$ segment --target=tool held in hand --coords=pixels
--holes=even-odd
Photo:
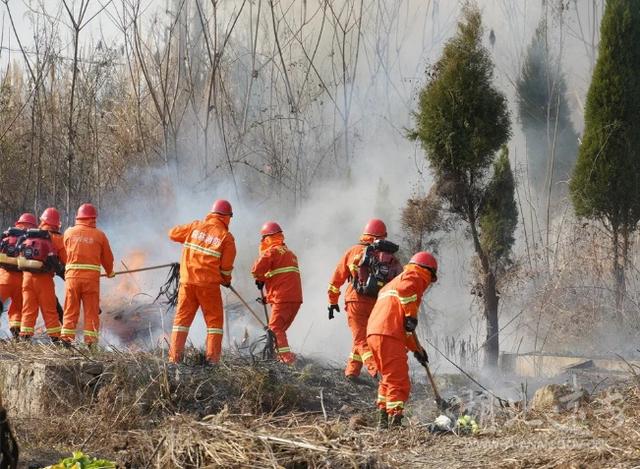
[[[277,344],[275,334],[267,326],[266,333],[266,345],[263,354],[263,358],[268,359],[275,359],[276,355]],[[268,312],[267,303],[266,299],[264,295],[264,284],[260,281],[260,291],[261,297],[256,300],[262,304],[264,310],[265,318],[267,325],[269,324],[270,320]],[[255,284],[258,286],[258,283]]]
[[[241,302],[264,329],[264,330],[268,330],[268,326],[262,321],[258,315],[237,291],[232,285],[227,286],[237,297]]]
[[[421,364],[426,370],[427,376],[433,390],[435,400],[437,407],[441,410],[446,410],[451,406],[448,402],[441,397],[430,369],[427,360],[419,360]],[[426,356],[426,353],[419,341],[417,335],[415,331],[413,331],[412,334],[419,351],[422,355]]]
[[[168,268],[174,266],[175,263],[170,263],[168,264],[164,264],[160,265],[141,268],[135,269],[125,270],[113,272],[112,276],[113,275],[120,275],[124,274],[141,272],[160,269],[164,268]],[[107,273],[104,273],[99,276],[103,277],[107,277]]]

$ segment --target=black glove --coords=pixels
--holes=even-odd
[[[340,312],[340,308],[338,304],[332,304],[328,306],[328,316],[329,320],[333,319],[334,317],[334,311],[336,312]]]
[[[221,285],[226,288],[230,288],[231,287],[231,283],[222,283]]]
[[[404,325],[405,331],[410,332],[414,332],[416,329],[418,322],[417,318],[414,318],[410,316],[405,316],[404,321]]]
[[[427,353],[425,349],[424,348],[418,351],[414,351],[413,354],[417,361],[422,365],[427,365],[429,361]]]
[[[263,281],[257,280],[255,282],[256,287],[260,290],[262,290],[264,286],[265,283]]]

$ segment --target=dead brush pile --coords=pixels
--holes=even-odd
[[[142,467],[156,454],[157,464],[149,467],[199,467],[213,451],[205,435],[210,431],[227,437],[231,448],[210,461],[226,461],[223,465],[238,467],[237,461],[253,459],[254,444],[245,446],[240,437],[246,432],[268,427],[275,435],[296,423],[312,421],[316,418],[351,416],[355,409],[369,409],[376,391],[374,385],[356,386],[343,379],[341,370],[331,370],[309,361],[291,369],[279,363],[260,361],[237,354],[227,354],[218,367],[204,366],[202,353],[191,348],[187,353],[184,366],[174,367],[168,365],[160,352],[128,352],[116,349],[92,352],[81,347],[69,350],[48,345],[35,345],[11,342],[0,345],[0,357],[27,367],[34,363],[47,364],[61,379],[51,380],[46,397],[47,416],[25,418],[15,415],[13,419],[23,452],[37,454],[45,447],[61,455],[77,450],[115,459],[125,467]],[[283,452],[279,461],[285,466],[292,460],[304,460],[306,455],[292,455],[305,449],[303,445]],[[204,443],[179,449],[179,442],[192,444],[200,432]],[[264,441],[255,437],[255,445],[264,446]],[[212,437],[212,441],[221,444],[224,438]],[[87,368],[95,375],[85,377]],[[238,456],[240,451],[245,451],[244,459]],[[167,458],[178,464],[166,463]]]
[[[354,385],[344,380],[341,369],[329,369],[310,362],[291,369],[276,363],[252,361],[250,357],[227,354],[219,367],[203,367],[201,353],[190,349],[185,367],[168,368],[160,352],[132,353],[115,349],[93,353],[80,348],[73,350],[13,343],[0,345],[0,356],[26,367],[31,363],[49,363],[65,377],[64,370],[82,370],[87,363],[102,371],[93,378],[51,382],[56,389],[47,398],[47,413],[33,418],[11,417],[27,467],[42,467],[75,450],[116,461],[122,468],[196,468],[213,467],[236,468],[376,468],[405,467],[632,467],[640,462],[640,389],[635,381],[607,389],[570,412],[536,411],[518,405],[502,409],[488,400],[474,401],[481,409],[472,412],[481,425],[478,435],[431,435],[424,425],[438,414],[423,385],[415,383],[408,411],[410,426],[399,431],[377,432],[371,409],[376,390],[373,385]]]

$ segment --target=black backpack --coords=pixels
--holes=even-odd
[[[364,296],[373,297],[377,297],[379,290],[402,271],[401,265],[393,254],[398,251],[399,245],[387,240],[376,240],[372,244],[367,245],[352,280],[353,286],[357,293]]]

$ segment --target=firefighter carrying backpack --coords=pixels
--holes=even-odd
[[[358,294],[370,297],[377,297],[379,290],[402,271],[402,267],[393,254],[398,251],[399,245],[387,240],[376,240],[365,248],[364,253],[358,265],[352,280],[354,288]]]
[[[11,271],[19,271],[18,264],[19,246],[20,240],[26,231],[15,227],[12,227],[2,233],[2,237],[0,241],[0,266],[6,270]]]
[[[27,230],[23,240],[20,245],[18,260],[18,266],[20,270],[35,273],[55,272],[59,263],[57,253],[52,241],[50,234],[47,230],[34,229]]]

